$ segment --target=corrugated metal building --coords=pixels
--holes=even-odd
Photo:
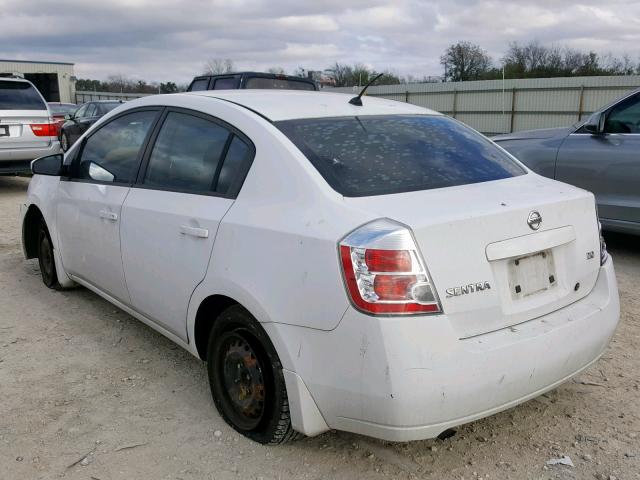
[[[74,63],[52,62],[26,61],[20,60],[0,60],[0,76],[3,74],[17,74],[29,80],[35,85],[46,100],[52,102],[75,103],[75,86]]]
[[[487,134],[570,125],[585,118],[589,114],[633,89],[640,87],[640,75],[628,76],[577,77],[480,81],[391,85],[369,87],[367,94],[420,105],[450,115]],[[331,91],[356,92],[358,87],[330,89]]]

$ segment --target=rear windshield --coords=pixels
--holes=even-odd
[[[378,195],[432,189],[490,181],[517,176],[526,173],[517,163],[481,135],[449,117],[430,115],[392,115],[291,120],[277,122],[278,128],[302,151],[330,185],[342,195],[352,197]]]
[[[245,86],[246,89],[277,89],[300,90],[315,90],[314,84],[307,82],[286,79],[255,77],[251,77],[247,79]]]
[[[0,110],[47,110],[46,106],[36,89],[30,84],[26,82],[18,82],[4,81],[0,80]]]
[[[99,104],[100,114],[105,114],[109,112],[122,104],[121,102],[115,102],[111,103],[101,103]]]

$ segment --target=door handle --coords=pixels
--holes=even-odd
[[[112,221],[117,221],[118,219],[118,214],[114,212],[111,212],[106,210],[102,210],[99,212],[99,216],[104,219]]]
[[[193,227],[186,225],[182,225],[180,228],[180,233],[182,234],[191,236],[199,238],[208,238],[209,234],[209,229]]]

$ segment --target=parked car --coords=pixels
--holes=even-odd
[[[597,199],[600,220],[604,229],[640,235],[640,88],[597,111],[586,120],[569,127],[527,131],[493,137],[496,142],[538,173],[592,191]]]
[[[60,129],[60,142],[62,149],[65,153],[85,131],[104,115],[122,104],[122,101],[102,100],[86,102],[67,118]]]
[[[213,398],[223,418],[237,431],[261,443],[282,443],[301,433],[312,436],[333,428],[395,441],[431,438],[454,426],[504,410],[558,386],[596,361],[606,348],[619,319],[619,302],[613,265],[600,238],[593,194],[537,175],[476,132],[453,119],[413,105],[366,97],[360,107],[349,102],[350,95],[314,92],[232,91],[150,96],[130,102],[99,120],[66,154],[37,159],[23,212],[23,242],[26,258],[38,258],[44,283],[52,289],[82,284],[207,362]]]
[[[10,175],[30,172],[30,162],[38,157],[54,154],[60,152],[60,146],[57,138],[56,127],[50,112],[44,99],[32,83],[21,78],[10,78],[2,77],[0,81],[0,175]]]
[[[225,74],[196,76],[188,87],[188,91],[218,90],[239,89],[276,89],[299,90],[318,90],[317,84],[313,80],[301,77],[290,76],[282,74],[276,74],[257,72],[240,72]]]
[[[68,103],[52,102],[48,102],[48,107],[59,131],[66,120],[72,116],[72,115],[78,108],[77,104]]]

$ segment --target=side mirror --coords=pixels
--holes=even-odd
[[[69,120],[73,118],[73,114],[65,114],[64,117],[65,120]]]
[[[43,157],[36,159],[31,162],[31,170],[33,174],[53,176],[61,176],[63,169],[63,155],[61,154],[52,155]]]
[[[604,133],[605,127],[605,114],[602,112],[597,112],[592,115],[589,118],[583,126],[584,130],[594,135],[600,135]]]

